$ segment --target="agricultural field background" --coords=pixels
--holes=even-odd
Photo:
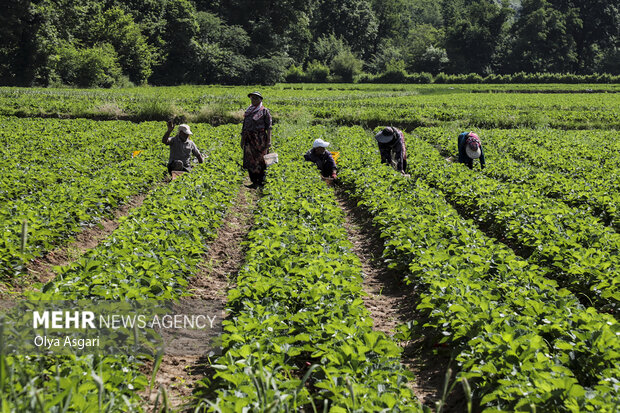
[[[252,87],[193,86],[104,89],[0,88],[0,114],[3,172],[0,182],[0,293],[5,300],[174,300],[190,298],[222,304],[226,309],[221,355],[139,357],[104,354],[11,354],[3,336],[10,327],[0,322],[0,410],[17,412],[182,411],[320,411],[343,412],[394,411],[445,411],[616,412],[620,403],[620,85],[436,85],[282,84],[259,88],[274,118],[272,151],[279,153],[279,163],[269,167],[264,188],[248,190],[247,172],[241,168],[240,127]],[[206,162],[174,181],[167,177],[168,148],[160,143],[168,118],[189,123]],[[409,164],[407,177],[382,164],[373,135],[386,125],[404,129]],[[483,170],[453,163],[458,133],[474,129],[482,139],[487,165]],[[301,156],[318,137],[331,143],[330,150],[339,152],[337,182],[324,182],[315,166]]]

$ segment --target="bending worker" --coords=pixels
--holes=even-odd
[[[473,163],[474,159],[480,159],[481,169],[484,169],[485,163],[484,153],[478,135],[473,132],[464,132],[459,134],[457,142],[458,146],[458,162],[466,164],[471,169],[473,169]]]
[[[329,146],[329,142],[326,142],[321,139],[316,139],[313,143],[313,148],[303,155],[305,160],[315,163],[321,172],[321,175],[325,178],[337,179],[337,170],[336,165],[331,153],[325,149]]]
[[[406,150],[403,132],[396,128],[392,127],[386,127],[374,137],[378,143],[379,150],[381,155],[381,162],[392,166],[396,171],[400,172],[404,175],[406,173],[407,165],[407,159]]]
[[[178,171],[191,172],[191,166],[190,161],[192,153],[196,157],[199,163],[203,163],[203,158],[197,147],[193,141],[188,138],[192,135],[190,128],[187,124],[182,124],[178,126],[178,134],[170,139],[170,135],[174,128],[173,121],[167,121],[167,130],[162,139],[162,143],[170,147],[170,152],[168,166],[168,171],[171,175],[173,171]]]

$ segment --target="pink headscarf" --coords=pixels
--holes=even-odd
[[[481,147],[481,142],[477,134],[470,132],[466,140],[466,144],[473,150],[475,150]]]

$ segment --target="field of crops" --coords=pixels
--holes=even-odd
[[[4,338],[11,325],[0,322],[0,411],[34,412],[167,411],[275,412],[460,411],[612,412],[620,410],[620,85],[279,85],[261,90],[275,120],[272,150],[279,154],[279,162],[269,168],[263,189],[248,190],[247,172],[240,168],[239,121],[248,103],[247,88],[215,87],[142,88],[115,90],[30,89],[0,88],[3,174],[0,180],[0,293],[5,300],[174,300],[198,295],[198,284],[225,303],[227,314],[221,339],[222,355],[202,354],[179,361],[164,355],[85,354],[13,354]],[[161,142],[166,120],[174,115],[190,122],[195,140],[206,162],[173,181],[166,176],[167,148]],[[405,176],[382,164],[373,135],[387,124],[405,129],[409,166]],[[326,182],[302,156],[317,137],[331,142],[330,150],[339,152],[337,182]],[[482,139],[487,166],[471,170],[455,162],[457,134],[474,129]],[[104,233],[99,241],[41,274],[34,269],[94,230]],[[391,274],[384,288],[396,287],[405,306],[395,309],[387,294],[369,292],[369,262]],[[360,246],[357,233],[370,233],[381,253],[378,260]],[[378,309],[367,302],[370,295],[398,328],[381,329]],[[236,223],[245,214],[252,227],[242,231]],[[353,215],[365,217],[361,229],[351,225]],[[171,371],[168,383],[161,380],[162,371]],[[234,270],[221,269],[232,259]],[[429,384],[433,373],[440,385]]]

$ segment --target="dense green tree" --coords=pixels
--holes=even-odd
[[[513,72],[523,71],[528,72],[574,72],[578,66],[578,60],[577,45],[569,29],[570,24],[581,26],[581,22],[576,15],[574,9],[569,10],[569,14],[564,14],[559,10],[555,9],[547,0],[523,0],[522,8],[512,30],[514,37],[511,60]]]
[[[377,47],[377,51],[370,60],[366,62],[365,71],[375,74],[386,71],[389,65],[393,65],[396,62],[402,62],[404,70],[404,56],[401,48],[397,47],[389,40],[385,40]]]
[[[320,0],[318,7],[311,26],[315,39],[332,34],[345,39],[355,53],[364,58],[369,59],[375,51],[375,43],[377,38],[379,22],[375,13],[373,12],[370,0],[338,0],[334,1]]]
[[[355,76],[361,72],[362,66],[362,61],[357,58],[351,51],[343,51],[336,55],[332,60],[330,64],[330,70],[337,78],[338,81],[351,82]]]
[[[362,60],[364,71],[396,79],[405,78],[405,71],[468,73],[562,72],[567,73],[620,72],[620,7],[617,0],[413,0],[35,0],[5,0],[0,18],[0,82],[5,85],[44,85],[61,83],[105,86],[124,85],[129,80],[136,84],[225,83],[272,83],[282,79],[288,67],[294,64],[296,73],[312,79],[323,80],[327,77],[350,81],[358,71]]]
[[[242,26],[251,38],[251,46],[246,53],[249,58],[263,58],[273,55],[280,55],[284,54],[298,58],[304,58],[310,38],[309,27],[309,15],[312,11],[314,4],[314,0],[232,0],[222,3],[219,11],[229,24]]]
[[[155,84],[176,84],[186,82],[191,79],[190,68],[194,67],[199,58],[199,45],[195,42],[194,37],[198,33],[199,27],[196,18],[196,11],[194,5],[188,0],[167,0],[163,16],[165,26],[162,34],[163,44],[161,48],[162,63],[154,68],[153,75],[151,79]]]
[[[77,48],[72,44],[68,44],[58,47],[57,54],[50,56],[50,64],[52,68],[51,80],[57,82],[82,87],[110,87],[120,82],[122,74],[121,68],[118,62],[118,56],[113,46],[107,42],[93,47],[87,48]]]
[[[93,43],[107,42],[113,46],[118,56],[120,66],[124,74],[128,76],[131,81],[139,84],[146,83],[152,72],[153,56],[153,47],[147,43],[138,26],[133,20],[131,16],[127,14],[120,8],[115,6],[98,15],[94,16],[94,26],[90,34],[90,37]]]
[[[39,59],[38,46],[36,42],[36,33],[42,22],[30,10],[31,2],[27,0],[7,0],[0,15],[0,78],[4,84],[13,85],[27,85],[31,83],[34,77],[34,69]]]
[[[569,22],[568,30],[574,40],[578,57],[577,70],[581,73],[591,73],[597,70],[602,62],[612,63],[615,48],[616,52],[620,46],[620,3],[616,0],[590,0],[586,1],[571,1],[569,11],[554,4],[556,0],[551,2],[555,7],[566,15],[572,16],[572,22]],[[609,67],[603,70],[610,70]]]
[[[199,31],[196,39],[199,45],[199,58],[192,70],[192,81],[198,83],[214,83],[237,84],[243,82],[249,69],[249,61],[243,54],[250,43],[250,38],[241,26],[229,26],[218,16],[209,12],[198,12],[196,16],[199,27]]]
[[[446,28],[445,48],[450,62],[451,71],[455,73],[474,73],[483,74],[491,68],[498,45],[504,35],[505,25],[510,15],[510,9],[502,5],[498,5],[491,0],[483,0],[472,3],[468,6],[464,15],[457,18],[451,25]]]
[[[314,42],[311,55],[313,59],[322,62],[329,64],[334,57],[342,52],[350,52],[351,49],[347,42],[341,37],[336,37],[333,33],[328,35],[324,35],[320,37]]]
[[[445,36],[444,30],[436,28],[429,24],[422,24],[412,28],[408,34],[407,41],[403,48],[404,58],[406,63],[406,67],[409,71],[438,73],[439,71],[444,70],[448,61],[447,55],[443,44]]]

